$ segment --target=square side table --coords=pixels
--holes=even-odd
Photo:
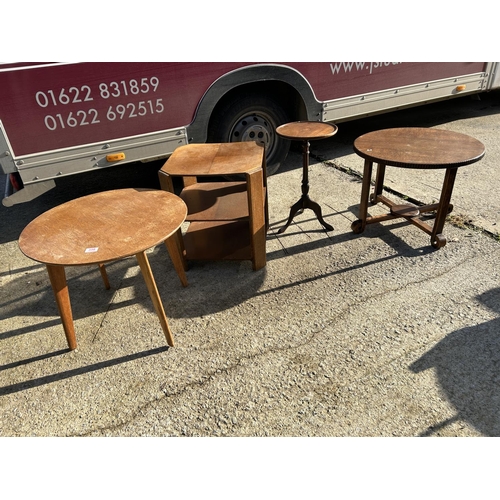
[[[159,178],[162,189],[173,192],[172,176],[180,176],[183,180],[183,188],[180,196],[185,202],[188,208],[186,221],[190,224],[183,237],[186,260],[251,260],[254,271],[266,266],[266,235],[269,223],[268,218],[267,180],[264,148],[253,142],[238,142],[239,143],[192,144],[178,147],[159,171]],[[227,181],[216,181],[209,179],[202,182],[200,177],[241,176],[245,180]]]

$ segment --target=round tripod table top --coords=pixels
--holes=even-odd
[[[305,121],[298,121],[296,122],[287,123],[277,127],[276,132],[278,135],[291,140],[315,140],[328,138],[336,134],[339,128],[335,125],[321,122]]]

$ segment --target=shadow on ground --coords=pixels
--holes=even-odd
[[[434,425],[425,431],[422,435],[429,436],[438,434],[441,429],[455,421],[466,420],[485,436],[500,436],[500,416],[497,411],[500,401],[500,317],[472,327],[461,329],[450,334],[409,367],[415,374],[430,369],[434,369],[444,397],[456,408],[457,413],[454,417]],[[500,313],[500,287],[488,291],[477,297],[479,302],[496,313]]]

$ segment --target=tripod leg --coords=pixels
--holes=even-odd
[[[311,209],[315,214],[318,220],[324,227],[327,231],[332,231],[334,228],[329,224],[324,221],[322,214],[322,210],[319,204],[309,199],[306,199],[308,200],[304,203],[305,207]]]
[[[278,233],[281,234],[286,230],[291,223],[298,211],[304,208],[304,202],[302,197],[300,200],[293,205],[292,205],[287,223],[283,227],[279,229]]]

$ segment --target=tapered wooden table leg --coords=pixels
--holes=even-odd
[[[145,252],[136,253],[136,257],[138,262],[151,298],[154,307],[159,319],[167,341],[169,346],[174,347],[174,340],[165,313],[154,278],[151,269],[148,259]]]
[[[105,287],[108,291],[110,289],[110,285],[106,269],[104,264],[100,263],[99,266],[100,271],[103,281]]]
[[[182,242],[182,238],[180,229],[165,241],[165,244],[174,267],[178,275],[182,285],[187,288],[188,284],[187,278],[185,272],[187,265],[186,260],[184,256],[184,247]]]
[[[54,294],[58,309],[62,322],[68,345],[71,350],[76,349],[77,345],[72,313],[69,295],[64,266],[56,266],[47,264],[46,266]]]

